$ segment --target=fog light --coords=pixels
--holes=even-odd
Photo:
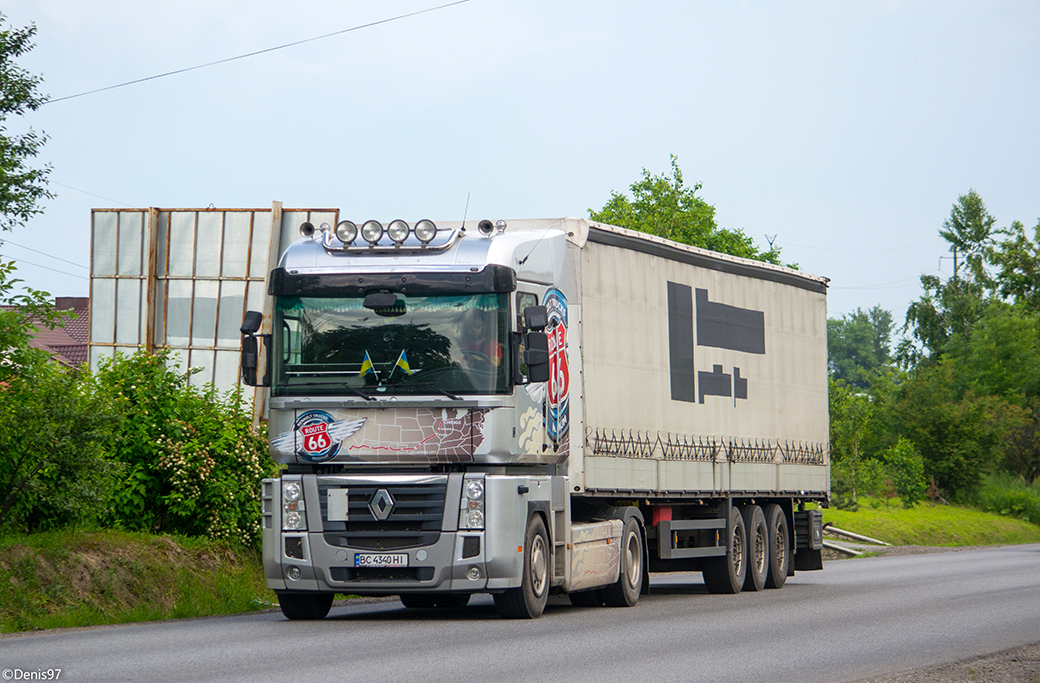
[[[414,229],[414,233],[421,243],[425,245],[432,241],[436,235],[437,231],[436,225],[431,221],[427,219],[423,219],[416,223]]]
[[[357,238],[358,232],[358,228],[355,223],[345,220],[338,223],[336,227],[336,237],[342,242],[349,245]]]
[[[405,241],[410,232],[410,228],[406,222],[398,219],[391,222],[387,229],[387,233],[390,238],[395,244],[399,245]]]
[[[372,245],[375,245],[382,238],[384,231],[382,224],[375,220],[371,220],[364,223],[361,230],[363,238]]]
[[[465,518],[465,524],[464,528],[475,529],[482,529],[484,526],[484,514],[478,510],[468,510],[463,513]]]
[[[477,580],[481,578],[481,571],[479,567],[475,565],[472,565],[467,568],[466,573],[466,577],[471,580]]]
[[[291,530],[298,530],[303,528],[303,518],[298,511],[289,511],[284,514],[283,521],[284,529]]]
[[[296,566],[292,566],[288,568],[286,573],[288,578],[295,581],[300,579],[302,575],[300,568]]]

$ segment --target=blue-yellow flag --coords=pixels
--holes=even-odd
[[[395,368],[400,368],[408,375],[412,374],[406,353],[403,349],[395,365]]]
[[[359,376],[363,377],[370,372],[376,374],[374,366],[369,354],[366,349],[363,362],[360,371]]]

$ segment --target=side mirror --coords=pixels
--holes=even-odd
[[[249,386],[262,386],[257,378],[259,359],[259,345],[256,333],[260,328],[263,318],[262,313],[255,311],[246,311],[240,331],[243,335],[241,353],[241,365],[242,381]],[[268,385],[264,381],[263,386]]]
[[[245,313],[244,319],[240,331],[244,335],[251,335],[256,333],[260,328],[262,321],[264,315],[260,312],[250,310]]]
[[[546,306],[529,306],[524,308],[523,314],[525,327],[530,330],[543,331],[548,324],[548,318]]]
[[[527,373],[528,379],[531,383],[548,381],[550,376],[550,367],[548,337],[547,333],[539,331],[527,332],[525,346],[524,361],[527,366]],[[531,308],[543,308],[541,307],[530,307],[524,311],[527,318],[527,311]]]

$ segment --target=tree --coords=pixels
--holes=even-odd
[[[683,243],[727,254],[779,264],[780,249],[775,247],[763,252],[756,248],[751,238],[739,230],[731,230],[718,227],[715,220],[715,208],[696,195],[703,185],[697,183],[692,187],[685,186],[676,156],[671,155],[671,178],[662,175],[654,176],[646,169],[642,169],[642,178],[631,185],[632,199],[612,190],[610,200],[598,211],[589,208],[589,217],[596,221],[648,233]]]
[[[1009,299],[1034,314],[1040,314],[1040,219],[1033,229],[1033,239],[1027,235],[1023,224],[1019,221],[1014,221],[1008,229],[999,231],[1005,238],[991,250],[989,259],[998,270],[996,278],[998,292],[1001,296]]]
[[[877,305],[866,312],[858,308],[852,313],[839,319],[828,319],[828,353],[829,367],[834,378],[865,391],[871,386],[872,378],[891,361],[890,345],[893,322],[892,314]]]
[[[957,336],[966,341],[973,326],[981,317],[991,295],[994,283],[986,269],[987,257],[992,251],[995,220],[988,212],[981,198],[973,189],[966,194],[962,195],[954,205],[949,219],[944,222],[940,235],[949,243],[955,259],[954,275],[945,282],[933,275],[922,275],[921,281],[925,294],[908,307],[904,329],[910,333],[917,344],[908,338],[902,341],[897,351],[897,357],[906,368],[924,362],[936,362],[944,351],[951,337]]]
[[[42,212],[40,201],[54,197],[47,187],[47,178],[51,169],[50,165],[32,168],[29,163],[38,153],[48,137],[31,129],[21,135],[9,135],[5,123],[10,116],[20,116],[31,110],[36,110],[48,99],[36,90],[41,81],[40,77],[31,75],[12,61],[33,48],[32,38],[36,31],[35,25],[19,28],[5,26],[5,16],[0,12],[0,230],[9,230],[25,224],[32,216]]]

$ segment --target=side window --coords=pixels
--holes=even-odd
[[[523,326],[523,312],[526,307],[538,305],[538,298],[536,294],[525,292],[517,292],[516,297],[516,329],[521,330]]]

